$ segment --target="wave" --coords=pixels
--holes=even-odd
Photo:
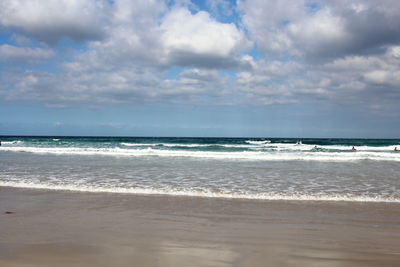
[[[249,144],[181,144],[177,143],[173,144],[169,143],[119,143],[123,146],[132,147],[151,147],[186,148],[214,148],[218,147],[223,148],[233,148],[253,150],[260,151],[264,150],[285,151],[309,151],[322,150],[326,151],[339,152],[352,151],[353,146],[335,145],[323,145],[319,146],[311,144],[305,144],[277,143],[272,143],[269,141],[245,141]],[[392,145],[390,146],[383,146],[379,147],[367,146],[362,146],[356,147],[356,151],[368,151],[389,152],[395,149],[396,145]]]
[[[4,145],[13,145],[22,143],[22,141],[18,140],[14,141],[1,141],[1,144]]]
[[[268,140],[259,141],[249,140],[244,141],[249,144],[256,145],[261,145],[271,143],[271,142],[272,141]]]
[[[178,148],[182,147],[187,148],[205,148],[210,147],[210,148],[214,147],[231,148],[252,148],[255,146],[240,144],[192,144],[172,143],[125,143],[123,142],[119,145],[130,147],[161,147]]]
[[[140,147],[145,146],[155,146],[159,144],[140,143],[126,143],[122,142],[121,144],[120,142],[120,145],[125,146],[131,147],[135,147],[140,146]]]
[[[97,149],[114,147],[127,148],[162,148],[160,147],[173,149],[188,148],[197,149],[195,148],[205,149],[209,148],[211,151],[217,149],[229,148],[262,151],[266,151],[270,150],[275,151],[311,151],[334,152],[344,152],[352,150],[353,145],[326,145],[291,143],[281,142],[273,143],[269,140],[264,140],[260,141],[254,140],[246,140],[242,143],[179,143],[157,142],[147,142],[142,143],[138,142],[93,142],[82,141],[58,142],[62,139],[56,138],[52,138],[53,143],[46,140],[42,142],[35,141],[23,141],[19,140],[9,141],[2,141],[3,147],[40,147],[44,148],[48,147],[57,148],[73,147],[77,148],[82,147]],[[393,145],[379,146],[367,146],[369,145],[355,146],[357,151],[368,152],[391,152],[400,145],[392,144]]]
[[[377,196],[358,196],[354,195],[326,194],[307,195],[303,194],[262,193],[253,193],[219,192],[192,190],[157,189],[141,188],[106,187],[97,186],[73,185],[60,185],[41,183],[18,182],[0,181],[0,186],[5,187],[35,189],[54,190],[99,193],[119,193],[126,194],[149,195],[158,195],[181,196],[193,197],[214,198],[237,199],[268,200],[304,201],[336,201],[359,202],[377,202],[400,203],[400,198]]]
[[[123,146],[134,147],[153,147],[157,146],[170,147],[187,147],[191,148],[200,147],[209,147],[214,145],[208,144],[183,144],[177,143],[173,144],[169,143],[125,143],[123,142],[119,144]],[[225,145],[220,145],[223,146]]]
[[[115,148],[93,148],[63,147],[33,147],[12,146],[8,147],[1,147],[0,151],[18,152],[22,152],[44,154],[71,155],[88,155],[111,156],[129,156],[134,157],[147,156],[170,157],[181,157],[204,158],[227,160],[253,160],[276,161],[314,161],[337,162],[366,160],[389,161],[400,161],[400,153],[388,152],[376,152],[366,151],[346,152],[306,151],[236,151],[232,152],[220,151],[203,151],[181,150],[167,150],[157,149],[149,147],[140,149],[126,149],[117,147]]]

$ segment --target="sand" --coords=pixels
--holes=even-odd
[[[159,196],[123,194],[91,193],[22,189],[0,187],[0,266],[400,266],[400,203],[319,202],[307,201],[270,201]],[[5,214],[7,210],[15,213]]]

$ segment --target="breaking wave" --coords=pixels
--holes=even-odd
[[[276,161],[316,161],[335,162],[364,160],[387,161],[400,161],[400,153],[392,152],[392,147],[380,148],[372,148],[370,147],[360,148],[356,151],[351,151],[348,147],[345,151],[343,147],[325,149],[324,147],[314,148],[303,144],[300,149],[295,145],[280,144],[272,146],[269,150],[255,150],[249,149],[241,151],[207,150],[200,150],[164,149],[153,146],[143,145],[138,148],[104,147],[95,148],[93,147],[45,147],[23,146],[4,146],[0,147],[0,151],[33,153],[44,154],[69,155],[87,155],[137,157],[145,156],[168,157],[182,157],[203,158],[236,160],[253,160]]]
[[[104,193],[137,194],[138,195],[157,195],[180,196],[192,197],[215,198],[237,199],[260,200],[275,200],[298,201],[336,201],[359,202],[377,202],[400,203],[400,198],[376,196],[360,196],[345,194],[322,194],[308,195],[304,194],[262,193],[225,192],[217,192],[201,190],[185,190],[163,189],[139,188],[135,188],[96,186],[75,185],[61,184],[54,184],[22,182],[14,182],[0,181],[0,186],[7,187],[35,189],[70,191],[81,192]]]

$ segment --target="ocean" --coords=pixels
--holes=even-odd
[[[375,202],[400,202],[400,151],[394,151],[396,147],[400,150],[400,139],[304,139],[282,138],[193,138],[159,137],[32,137],[4,136],[0,138],[0,186],[41,189],[152,195],[153,194],[199,197],[310,201],[352,201]]]

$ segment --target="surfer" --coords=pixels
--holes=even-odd
[[[394,150],[394,152],[397,152],[397,147],[395,147]],[[0,144],[1,146],[1,141]]]
[[[353,145],[352,150],[352,151],[356,151],[356,149]]]

